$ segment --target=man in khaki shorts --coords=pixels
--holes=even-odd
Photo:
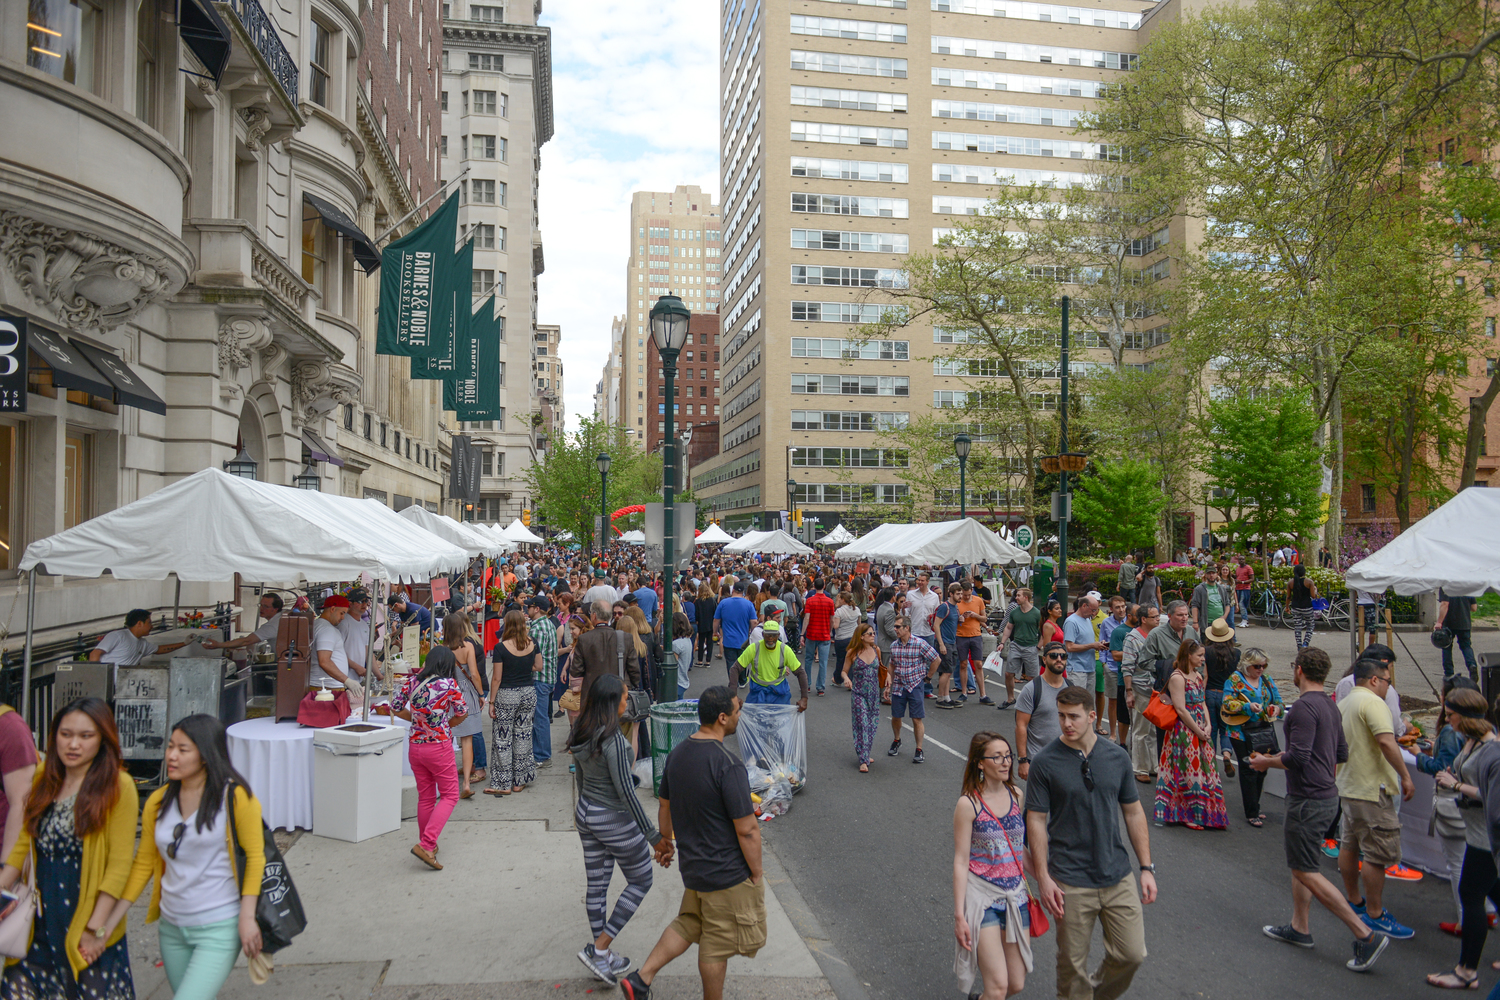
[[[1349,758],[1337,774],[1337,786],[1343,809],[1343,835],[1339,853],[1339,866],[1349,903],[1367,926],[1398,940],[1413,937],[1412,929],[1396,921],[1383,907],[1382,896],[1386,868],[1401,862],[1401,826],[1394,795],[1410,801],[1415,789],[1394,735],[1392,714],[1383,697],[1390,684],[1390,665],[1377,659],[1361,659],[1354,667],[1355,687],[1338,704]]]
[[[714,686],[698,695],[699,731],[673,749],[665,762],[659,793],[659,823],[663,845],[670,845],[675,837],[685,891],[678,915],[665,931],[641,968],[619,982],[625,1000],[650,1000],[655,974],[696,943],[704,1000],[721,1000],[730,956],[754,957],[767,941],[767,930],[760,830],[754,814],[745,765],[722,745],[724,738],[737,730],[741,703],[725,686]]]

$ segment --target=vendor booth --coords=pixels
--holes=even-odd
[[[774,555],[810,555],[815,553],[813,548],[804,544],[783,530],[777,529],[770,531],[751,531],[724,547],[724,552],[728,553]]]
[[[855,541],[856,537],[844,524],[839,524],[826,535],[817,540],[817,544],[836,547]]]
[[[735,539],[716,524],[710,524],[708,528],[697,535],[694,540],[694,545],[730,544]]]
[[[519,519],[515,519],[512,523],[499,532],[505,539],[517,545],[526,544],[542,544],[545,540],[529,530]]]
[[[471,558],[483,557],[494,557],[515,550],[515,546],[500,538],[480,524],[460,522],[450,517],[432,512],[419,505],[413,504],[400,511],[397,516],[404,518],[426,531],[438,536],[465,550]]]
[[[958,520],[918,524],[883,524],[839,549],[835,555],[837,560],[859,560],[878,563],[941,567],[954,563],[970,564],[987,563],[993,566],[1029,565],[1032,559],[1027,551],[1013,544],[972,518]]]

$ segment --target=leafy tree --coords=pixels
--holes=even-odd
[[[621,507],[661,499],[661,457],[646,454],[623,428],[584,418],[578,431],[557,436],[539,461],[534,462],[525,474],[534,504],[545,523],[558,530],[567,530],[592,553],[594,546],[594,524],[600,510],[600,478],[595,459],[603,452],[612,458],[608,479],[607,504],[611,512]]]
[[[1151,463],[1137,458],[1093,463],[1093,474],[1080,477],[1075,486],[1073,506],[1076,518],[1088,527],[1093,538],[1107,550],[1117,552],[1134,551],[1154,545],[1162,514],[1168,506],[1168,499],[1160,485],[1160,476]]]
[[[1313,437],[1320,418],[1307,399],[1292,392],[1268,391],[1257,394],[1239,392],[1208,403],[1205,429],[1209,452],[1204,468],[1208,487],[1224,490],[1230,532],[1236,536],[1252,535],[1260,539],[1264,553],[1269,553],[1269,540],[1311,535],[1322,513],[1320,501],[1322,482],[1320,450]]]

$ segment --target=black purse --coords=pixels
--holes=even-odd
[[[1273,724],[1263,722],[1257,727],[1253,728],[1248,724],[1241,727],[1243,733],[1252,753],[1260,753],[1264,755],[1273,755],[1281,752]]]
[[[261,933],[263,950],[271,954],[286,947],[306,928],[306,917],[298,894],[271,830],[263,821],[265,867],[255,912],[257,924]],[[234,842],[237,882],[242,887],[247,862],[245,853],[240,845],[232,811],[234,798],[231,787],[230,798],[231,807],[230,828]]]
[[[627,691],[628,699],[626,712],[622,718],[628,722],[638,722],[648,718],[651,699],[648,691],[631,688],[625,670],[625,645],[629,638],[623,630],[614,630],[616,636],[617,658],[617,667],[620,678]]]

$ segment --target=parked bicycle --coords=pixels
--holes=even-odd
[[[1327,626],[1339,631],[1348,631],[1351,620],[1351,609],[1349,600],[1345,598],[1332,599],[1317,598],[1313,600],[1312,624],[1315,629],[1319,626]],[[1293,627],[1290,610],[1283,607],[1280,616],[1281,624],[1289,628]]]
[[[1273,629],[1282,626],[1285,608],[1281,600],[1271,588],[1263,586],[1260,590],[1253,591],[1250,598],[1250,619]]]

